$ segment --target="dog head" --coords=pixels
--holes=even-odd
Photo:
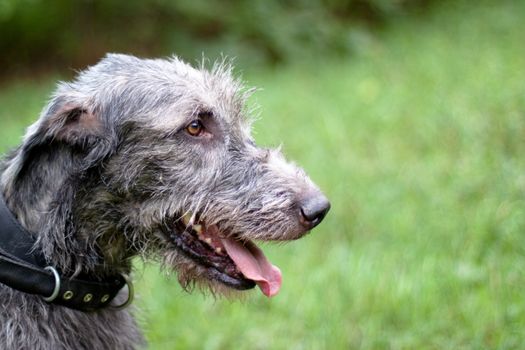
[[[74,82],[61,84],[37,123],[30,128],[21,150],[8,167],[2,180],[35,181],[35,171],[44,172],[41,188],[34,189],[37,203],[55,218],[33,222],[27,217],[27,224],[47,233],[40,240],[43,251],[56,260],[62,245],[76,245],[71,251],[82,251],[85,257],[60,258],[67,266],[72,258],[78,265],[95,267],[98,260],[114,268],[128,265],[130,257],[138,254],[161,257],[165,265],[177,271],[180,282],[186,288],[199,281],[215,289],[226,286],[236,289],[246,289],[258,285],[266,296],[277,294],[281,283],[281,272],[269,262],[253,241],[285,241],[299,238],[321,222],[331,205],[300,167],[286,161],[279,150],[257,147],[250,133],[251,118],[245,107],[249,92],[232,75],[228,64],[217,64],[210,70],[196,69],[175,58],[167,60],[147,60],[125,55],[109,55],[96,65],[80,73]],[[60,190],[67,194],[60,196],[55,193]]]

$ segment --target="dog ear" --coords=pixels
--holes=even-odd
[[[43,123],[44,130],[53,141],[60,141],[68,144],[82,146],[90,143],[89,140],[95,138],[100,137],[103,132],[103,127],[100,119],[96,116],[95,112],[79,106],[71,105],[65,105],[59,109],[56,113],[48,117]]]
[[[31,146],[38,144],[62,143],[81,148],[88,146],[98,139],[104,136],[104,126],[101,119],[94,109],[77,102],[67,101],[62,97],[55,97],[43,112],[38,122],[30,128],[26,137],[25,144]]]
[[[114,137],[109,127],[106,126],[103,119],[95,108],[63,96],[55,96],[42,113],[38,121],[28,129],[22,146],[23,164],[27,163],[31,157],[45,150],[51,152],[53,147],[70,149],[72,155],[82,158],[81,166],[89,168],[109,155],[115,147]]]

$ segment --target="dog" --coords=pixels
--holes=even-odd
[[[4,349],[134,349],[145,344],[129,308],[121,308],[131,301],[132,283],[128,276],[132,269],[131,259],[137,256],[159,260],[167,268],[175,271],[181,285],[189,291],[196,285],[218,294],[257,287],[268,297],[278,294],[281,284],[281,271],[269,262],[253,241],[288,241],[300,238],[321,222],[330,208],[328,200],[302,169],[286,161],[279,150],[257,147],[250,133],[251,119],[246,108],[246,99],[252,92],[233,76],[231,64],[218,62],[211,69],[194,68],[175,57],[167,59],[142,59],[127,55],[109,54],[97,64],[79,73],[74,81],[60,83],[36,123],[29,127],[21,145],[7,156],[1,165],[0,187],[6,209],[6,225],[14,230],[12,237],[21,244],[1,247],[8,281],[0,281],[0,347]],[[25,289],[16,287],[34,273],[44,286],[37,292],[40,283],[33,283]],[[21,256],[7,250],[21,247],[24,242],[28,247]]]

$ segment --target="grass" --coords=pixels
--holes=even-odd
[[[248,83],[265,88],[255,96],[262,108],[262,119],[255,125],[256,139],[267,146],[283,143],[286,154],[304,167],[330,197],[333,207],[325,222],[308,237],[288,245],[264,247],[268,257],[284,271],[283,291],[275,298],[267,301],[260,293],[253,293],[242,303],[184,294],[174,279],[168,281],[154,265],[137,271],[139,318],[153,349],[517,349],[525,345],[525,241],[525,46],[523,42],[525,5],[517,1],[486,2],[474,4],[444,3],[416,17],[400,19],[377,35],[363,37],[363,52],[349,59],[245,72]],[[51,88],[53,78],[40,83],[19,82],[3,88],[0,93],[0,118],[2,125],[0,147],[16,145],[25,125],[36,116]]]

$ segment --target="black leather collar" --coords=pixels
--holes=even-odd
[[[132,285],[126,276],[118,274],[101,280],[81,277],[70,278],[61,276],[59,271],[47,263],[43,255],[38,252],[34,252],[35,240],[31,234],[21,226],[7,206],[2,195],[0,193],[0,283],[23,292],[42,296],[47,302],[82,311],[94,311],[108,306],[124,285],[128,284],[129,299],[124,305],[128,304],[132,298]]]

